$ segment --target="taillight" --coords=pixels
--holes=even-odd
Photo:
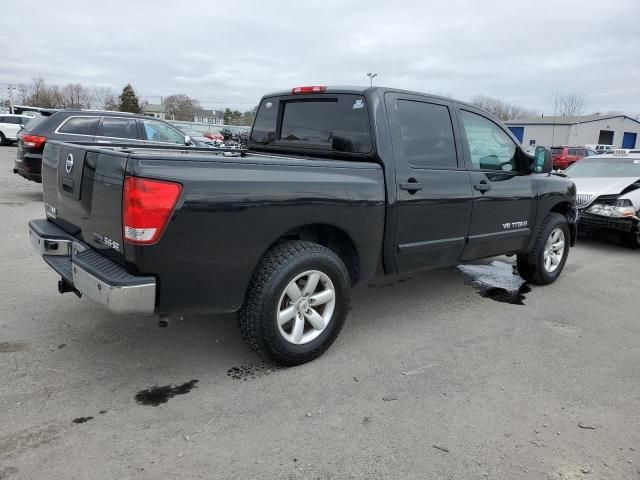
[[[20,139],[24,146],[32,148],[38,149],[43,146],[46,141],[46,136],[40,136],[23,133],[20,133]]]
[[[182,189],[181,185],[177,183],[127,176],[124,182],[122,214],[123,234],[125,242],[136,244],[153,244],[159,239],[171,216]]]
[[[302,86],[300,87],[296,87],[292,89],[292,94],[296,94],[317,93],[324,93],[326,90],[326,86]]]

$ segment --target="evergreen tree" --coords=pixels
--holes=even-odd
[[[127,84],[123,89],[121,94],[119,98],[119,111],[123,112],[140,113],[140,107],[138,98],[131,84]]]

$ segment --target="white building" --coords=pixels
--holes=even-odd
[[[562,116],[545,116],[507,121],[505,123],[512,132],[520,141],[523,146],[583,146],[589,144],[602,144],[628,148],[640,147],[638,140],[640,136],[640,121],[634,119],[624,115],[591,115],[582,117]]]
[[[166,120],[166,115],[164,106],[161,104],[147,104],[143,106],[143,114],[150,117],[157,118],[162,120]]]

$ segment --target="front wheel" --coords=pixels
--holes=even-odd
[[[626,234],[623,240],[626,246],[633,249],[639,249],[640,247],[640,231],[636,231],[638,232],[633,232]]]
[[[570,232],[568,222],[565,216],[552,212],[545,219],[540,229],[533,248],[529,254],[517,256],[517,266],[518,272],[522,278],[532,283],[543,285],[551,284],[558,278],[564,267],[568,256],[570,243]]]
[[[245,341],[257,352],[282,365],[296,365],[308,362],[318,357],[329,348],[341,330],[346,318],[349,300],[350,279],[345,265],[333,251],[321,245],[304,241],[287,241],[274,246],[264,256],[257,267],[248,289],[244,304],[238,314],[240,329]]]
[[[0,146],[5,145],[7,142],[6,138],[2,132],[0,132]]]

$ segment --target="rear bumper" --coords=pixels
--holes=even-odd
[[[147,276],[136,276],[129,273],[122,267],[76,239],[46,219],[29,221],[29,234],[32,245],[50,267],[59,274],[67,287],[66,291],[75,291],[104,306],[113,313],[122,314],[134,313],[151,314],[155,311],[156,288],[156,278]]]
[[[42,183],[41,173],[33,173],[25,171],[24,169],[14,168],[13,173],[17,174],[27,179],[38,183]]]
[[[41,183],[42,153],[23,152],[19,147],[15,161],[13,172],[29,180]]]

